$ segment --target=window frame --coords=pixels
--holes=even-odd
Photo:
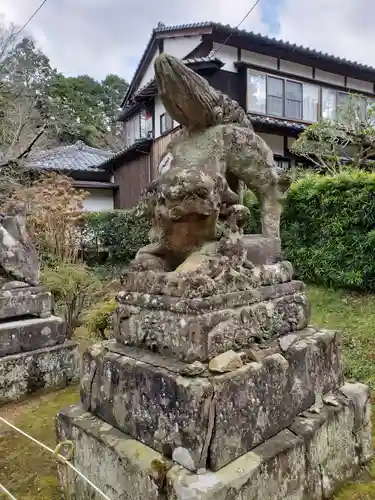
[[[172,117],[166,111],[160,115],[160,135],[163,135],[167,133],[173,129],[174,127],[174,122]],[[168,129],[167,124],[167,117],[169,117],[171,121],[170,123],[170,127]],[[166,126],[165,130],[163,130],[163,125],[162,127],[163,121],[164,118]]]
[[[304,97],[303,86],[303,82],[293,81],[295,80],[286,79],[284,85],[284,116],[289,119],[294,120],[303,120],[303,107]],[[292,83],[300,86],[301,90],[301,100],[291,99],[287,97],[287,85],[288,83]],[[297,103],[299,103],[300,107],[300,114],[301,118],[291,117],[290,118],[287,114],[287,104],[288,102]]]
[[[146,133],[142,134],[142,116],[144,123],[144,128],[143,132],[145,132],[146,116],[146,109],[141,109],[132,115],[128,120],[124,122],[124,128],[126,148],[132,146],[136,141],[147,137]]]
[[[375,106],[375,93],[373,97],[366,94],[363,94],[352,89],[340,89],[322,84],[321,82],[305,81],[279,75],[274,73],[270,73],[254,67],[248,67],[246,73],[246,100],[247,112],[263,116],[267,116],[311,124],[316,122],[322,118],[323,110],[323,95],[324,89],[335,92],[336,96],[336,100],[335,109],[337,109],[338,103],[338,93],[350,95],[351,94],[356,95],[365,100],[365,109],[367,110],[372,101]],[[255,111],[250,108],[250,100],[248,94],[248,82],[249,72],[265,77],[265,96],[266,100],[265,105],[265,112]],[[301,119],[286,117],[286,104],[287,100],[286,95],[286,86],[287,82],[296,83],[302,85],[302,98],[301,107],[302,117]],[[283,80],[283,90],[284,94],[283,99],[283,115],[281,116],[269,112],[268,99],[268,78]],[[313,121],[303,118],[304,104],[304,85],[315,86],[318,90],[319,100],[317,114],[317,120]]]
[[[283,78],[271,75],[267,75],[266,78],[266,114],[271,116],[275,116],[276,117],[281,118],[285,117],[285,98],[286,100],[285,93],[286,82]],[[282,97],[268,93],[268,83],[269,79],[278,80],[280,80],[282,84]],[[269,113],[269,108],[268,99],[269,95],[272,98],[281,100],[282,102],[282,114],[280,115],[272,113]]]
[[[247,111],[250,107],[250,103],[249,84],[249,75],[251,72],[260,76],[264,78],[264,85],[265,89],[264,94],[265,98],[264,105],[264,112],[258,110],[253,112],[257,114],[263,115],[267,115],[267,74],[264,72],[251,68],[247,68],[246,75],[246,105]]]

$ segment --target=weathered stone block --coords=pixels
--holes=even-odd
[[[214,296],[203,299],[185,299],[170,297],[159,295],[154,296],[132,292],[118,297],[121,302],[115,317],[115,336],[122,344],[137,346],[188,362],[198,360],[204,362],[230,349],[247,349],[255,342],[263,342],[271,338],[306,327],[309,319],[310,311],[307,298],[303,292],[304,286],[302,282],[292,281],[252,289],[232,294]]]
[[[14,318],[22,316],[28,316],[47,317],[51,315],[52,305],[52,298],[51,293],[47,291],[44,287],[40,286],[41,287],[33,287],[17,288],[6,290],[0,290],[0,320]]]
[[[96,484],[114,500],[140,500],[145,498],[155,500],[318,500],[330,498],[344,480],[352,479],[360,464],[368,463],[370,457],[360,443],[371,442],[370,415],[369,389],[361,384],[345,384],[342,390],[329,399],[338,406],[324,405],[319,414],[305,412],[296,418],[291,425],[252,450],[215,472],[209,470],[196,474],[177,464],[173,465],[157,452],[135,440],[77,406],[71,407],[59,413],[57,417],[57,431],[59,441],[72,440],[75,447],[73,462],[86,476],[97,479]],[[71,484],[71,491],[81,500],[101,500],[76,475]],[[61,486],[65,489],[65,480],[61,470],[60,477]]]
[[[251,362],[238,369],[223,375],[216,375],[207,370],[196,377],[182,376],[187,373],[186,365],[147,351],[123,346],[112,341],[93,347],[84,355],[81,399],[86,409],[139,440],[170,457],[177,448],[185,448],[177,453],[175,460],[185,457],[182,465],[194,471],[208,465],[214,472],[252,449],[292,423],[294,418],[313,404],[317,395],[338,389],[343,382],[339,351],[339,341],[335,332],[300,331],[301,339],[291,343],[282,356],[281,352],[264,357],[260,362]]]
[[[242,238],[243,243],[247,251],[247,257],[249,261],[256,266],[258,265],[271,264],[281,260],[281,243],[280,239],[274,238],[267,238],[259,234],[254,234],[250,235],[243,235]]]
[[[367,464],[373,455],[372,431],[371,406],[371,393],[369,387],[360,383],[347,383],[339,389],[349,403],[354,413],[354,433],[356,437],[357,449],[360,465]]]
[[[339,389],[343,382],[343,376],[340,358],[340,342],[336,333],[327,331],[319,331],[292,344],[281,354],[273,354],[264,358],[261,362],[248,364],[234,372],[210,378],[214,388],[216,406],[215,417],[215,425],[210,446],[209,467],[213,470],[217,470],[266,440],[293,422],[294,417],[314,404],[316,396]]]
[[[83,366],[84,370],[82,390],[82,401],[86,404],[86,408],[121,430],[171,458],[174,450],[180,447],[187,449],[190,457],[184,465],[189,466],[194,470],[206,464],[207,447],[209,442],[209,425],[213,389],[209,380],[202,378],[190,378],[184,377],[161,366],[152,366],[141,359],[109,351],[100,353],[96,358],[92,351],[84,356]],[[92,379],[84,375],[88,370],[94,373]],[[91,390],[91,397],[87,394]]]
[[[66,333],[65,323],[63,319],[55,316],[51,316],[47,318],[36,318],[20,319],[4,323],[0,323],[0,357],[13,354],[41,349],[63,343],[65,341]]]
[[[213,303],[220,301],[220,296],[225,296],[232,293],[237,297],[241,297],[240,292],[247,291],[271,285],[290,282],[293,278],[293,266],[288,260],[276,263],[256,266],[251,269],[241,269],[242,273],[237,272],[231,267],[222,273],[213,280],[206,276],[195,276],[197,282],[180,272],[171,273],[148,271],[132,271],[124,273],[122,280],[124,292],[120,292],[119,301],[129,293],[144,297],[144,306],[155,301],[156,295],[162,303],[173,303],[173,298],[179,302],[183,299],[198,300],[198,304],[206,303],[207,299],[211,298]],[[206,283],[210,281],[210,286],[198,286]],[[181,267],[186,270],[186,265]],[[197,286],[192,286],[194,282]]]
[[[371,409],[369,389],[361,384],[345,384],[343,392],[347,389],[351,392],[349,398],[336,396],[337,402],[336,406],[324,405],[318,415],[307,411],[303,416],[298,416],[290,427],[292,432],[303,439],[305,444],[306,464],[306,475],[305,498],[311,500],[321,500],[332,497],[337,487],[357,472],[360,466],[368,462],[372,456],[371,421],[370,415]],[[358,404],[358,399],[362,399],[363,404]]]
[[[196,476],[180,466],[172,466],[159,454],[148,447],[136,441],[78,407],[70,407],[57,414],[57,431],[59,441],[72,440],[74,444],[74,465],[88,477],[95,478],[94,482],[113,500],[218,500],[256,500],[263,498],[270,500],[303,500],[305,466],[303,441],[287,430],[276,436],[260,447],[237,460],[217,473],[207,472]],[[96,493],[76,475],[71,484],[71,491],[81,500],[102,500]],[[63,489],[66,485],[63,468],[60,472],[60,483]],[[165,469],[160,466],[155,471],[155,465],[165,463]]]
[[[66,343],[29,352],[7,356],[0,358],[0,404],[17,400],[39,389],[57,388],[64,387],[70,383],[77,381],[79,374],[79,356],[77,344],[73,342],[66,342]]]
[[[168,493],[167,498],[171,500],[257,500],[261,499],[274,500],[302,500],[303,496],[305,480],[305,461],[303,441],[288,430],[284,430],[255,449],[239,458],[216,473],[208,472],[204,474],[195,475],[175,465],[167,474],[168,486]]]
[[[74,444],[73,464],[88,477],[106,494],[113,500],[165,500],[161,490],[164,488],[165,476],[157,474],[157,469],[153,469],[152,463],[164,464],[165,460],[162,455],[125,434],[89,413],[84,412],[80,406],[72,406],[60,411],[56,418],[57,437],[59,441],[71,440]],[[77,499],[102,500],[102,497],[98,494],[76,474],[72,484],[72,491]],[[66,487],[65,467],[59,467],[59,476],[62,487]]]

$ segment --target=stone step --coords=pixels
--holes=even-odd
[[[52,294],[42,286],[34,287],[28,286],[21,288],[17,288],[6,290],[0,290],[0,320],[9,319],[25,316],[47,317],[51,315],[52,305]]]
[[[181,299],[137,293],[127,293],[119,298],[121,302],[116,312],[114,330],[117,340],[126,345],[136,346],[184,361],[191,362],[198,360],[204,362],[229,349],[247,349],[256,341],[262,341],[279,336],[288,332],[305,328],[309,322],[310,310],[308,300],[304,292],[304,284],[299,281],[289,281],[238,292],[199,299]]]
[[[343,482],[352,478],[358,471],[360,466],[366,464],[372,455],[370,391],[364,384],[345,384],[330,400],[330,405],[324,404],[318,413],[306,412],[291,422],[289,428],[284,429],[254,449],[215,472],[203,470],[196,474],[170,461],[160,453],[134,439],[78,406],[72,406],[57,414],[57,432],[59,441],[72,440],[74,445],[73,464],[87,477],[96,478],[95,483],[113,500],[182,500],[245,500],[322,500],[330,497]],[[81,500],[92,500],[93,490],[76,474],[71,484],[71,493]],[[58,466],[61,488],[66,489],[65,467]]]
[[[77,343],[69,341],[60,345],[8,356],[0,358],[0,405],[9,402],[16,401],[41,389],[61,388],[78,381],[79,377],[79,353]]]
[[[66,329],[64,320],[59,317],[53,316],[46,318],[32,318],[15,320],[4,323],[0,323],[0,357],[18,353],[36,350],[47,347],[51,347],[64,342],[66,338]]]
[[[86,409],[126,433],[193,470],[209,466],[214,472],[254,448],[289,425],[298,414],[308,408],[322,395],[338,389],[343,382],[340,354],[340,341],[337,333],[323,330],[308,329],[282,338],[278,341],[279,348],[271,348],[256,362],[245,361],[243,365],[233,371],[222,374],[211,373],[204,364],[195,377],[185,376],[187,365],[140,349],[128,348],[113,341],[95,345],[85,353],[83,360],[83,376],[81,382],[81,400]]]

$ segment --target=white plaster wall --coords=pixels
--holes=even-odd
[[[91,212],[100,211],[108,211],[114,209],[114,194],[112,189],[104,189],[97,188],[93,189],[85,189],[89,194],[88,198],[84,201],[83,205],[85,211]]]
[[[156,97],[155,95],[155,124],[154,139],[158,138],[161,134],[160,127],[160,116],[164,113],[166,112],[165,108],[158,94]],[[176,127],[180,124],[175,120],[173,120],[173,124],[175,128]]]
[[[192,36],[167,38],[164,39],[164,52],[173,56],[183,59],[201,43],[202,37],[199,35]]]
[[[277,58],[272,57],[245,50],[241,50],[241,60],[246,63],[266,68],[271,69],[277,70]],[[236,57],[237,60],[237,54]]]
[[[311,78],[313,77],[313,68],[309,66],[298,64],[290,61],[282,60],[281,58],[280,63],[280,71],[294,75],[306,77]]]
[[[154,62],[157,57],[159,54],[158,49],[156,49],[151,61],[146,70],[140,82],[134,91],[141,88],[151,81],[154,76]]]
[[[161,135],[160,130],[160,117],[164,112],[165,114],[165,109],[163,104],[158,94],[155,97],[155,124],[154,137],[156,138],[160,136]]]
[[[347,87],[350,89],[367,92],[372,93],[373,93],[374,88],[373,87],[373,83],[359,80],[348,77],[347,80]]]
[[[179,58],[183,58],[187,55],[198,46],[201,41],[201,36],[195,35],[194,36],[182,37],[178,37],[168,38],[164,39],[164,52],[165,52]],[[155,60],[159,54],[158,48],[157,47],[150,63],[147,68],[139,84],[136,88],[137,90],[147,84],[154,76],[154,64]]]
[[[274,154],[276,154],[284,156],[284,137],[282,136],[272,134],[260,133],[259,132],[259,136],[262,137],[272,150]]]
[[[234,65],[235,62],[237,62],[237,48],[229,46],[221,46],[221,44],[215,43],[213,45],[213,50],[216,50],[220,48],[219,53],[218,51],[217,57],[224,63],[223,70],[237,73],[237,69]]]
[[[334,85],[345,86],[345,78],[344,76],[323,71],[319,69],[315,69],[315,78],[318,82],[319,81]]]

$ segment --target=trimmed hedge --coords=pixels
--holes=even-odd
[[[299,278],[307,282],[339,288],[347,288],[367,290],[375,290],[375,174],[358,171],[353,171],[330,176],[311,174],[298,180],[292,185],[284,202],[284,210],[282,215],[281,232],[284,256],[293,263]],[[248,227],[250,233],[260,232],[258,201],[250,194],[245,200],[253,218]]]
[[[330,286],[369,290],[375,290],[375,174],[353,171],[331,176],[310,175],[294,183],[288,193],[284,209],[282,223],[282,238],[285,255],[294,265],[300,278],[306,281]]]
[[[126,265],[135,255],[139,248],[148,243],[148,233],[150,226],[150,222],[138,209],[133,210],[116,210],[108,212],[98,212],[88,213],[85,219],[82,230],[84,236],[87,242],[88,249],[97,246],[101,248],[105,248],[108,252],[110,261],[115,264]]]

